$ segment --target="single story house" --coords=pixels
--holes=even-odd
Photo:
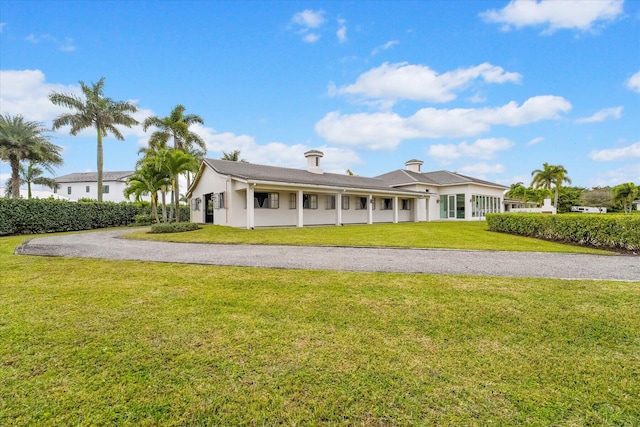
[[[53,178],[59,187],[54,192],[73,200],[77,200],[82,198],[97,199],[97,172],[85,172],[83,173],[73,173]],[[118,171],[112,172],[108,172],[103,172],[103,201],[120,202],[129,201],[124,195],[124,191],[127,185],[127,180],[135,171]],[[148,196],[142,200],[151,201]]]
[[[482,220],[487,212],[502,212],[504,186],[446,171],[420,173],[421,160],[412,160],[406,163],[407,168],[372,178],[323,172],[320,163],[323,153],[315,149],[305,153],[307,169],[295,169],[205,158],[186,196],[190,201],[191,221],[197,223],[216,224],[245,228],[273,226],[292,226],[390,223],[441,220]]]

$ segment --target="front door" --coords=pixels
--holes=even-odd
[[[205,207],[205,223],[209,224],[213,224],[214,222],[214,195],[215,194],[211,193],[210,194],[206,194],[204,197]]]

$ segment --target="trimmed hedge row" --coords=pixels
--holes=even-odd
[[[152,225],[150,233],[154,234],[157,233],[174,233],[181,232],[192,231],[196,230],[200,228],[198,224],[189,222],[180,222],[176,223],[166,223],[156,224]]]
[[[616,214],[578,214],[546,215],[526,213],[502,213],[500,214],[488,214],[486,218],[490,230],[495,231],[561,242],[607,249],[640,250],[640,215]]]
[[[133,203],[87,202],[73,202],[50,199],[4,199],[0,200],[0,235],[17,234],[30,234],[54,232],[84,230],[117,226],[125,226],[133,223],[135,216],[139,214],[140,208]]]

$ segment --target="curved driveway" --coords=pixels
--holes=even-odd
[[[296,246],[175,243],[122,239],[118,237],[131,230],[114,230],[88,233],[61,235],[31,239],[15,249],[17,254],[167,262],[180,263],[294,269],[335,270],[370,272],[385,272],[474,275],[517,277],[530,277],[640,281],[640,257],[620,255],[611,256],[550,253],[455,250]]]

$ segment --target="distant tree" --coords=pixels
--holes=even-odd
[[[558,213],[563,213],[570,212],[572,206],[579,206],[581,202],[583,193],[585,189],[580,187],[560,187],[559,194],[557,210]]]
[[[634,183],[630,182],[618,185],[612,188],[613,199],[614,203],[621,207],[624,212],[631,212],[633,208],[633,202],[636,198],[640,197],[640,189]]]
[[[233,161],[238,162],[246,162],[246,160],[240,158],[241,151],[239,150],[235,150],[232,152],[228,153],[224,151],[223,150],[223,155],[221,158],[221,160]]]
[[[21,181],[20,172],[21,161],[27,160],[42,166],[48,171],[53,173],[53,167],[64,164],[61,154],[62,148],[50,142],[49,137],[44,134],[45,130],[40,123],[32,121],[25,121],[23,116],[19,115],[13,116],[5,115],[0,117],[0,159],[9,162],[12,172],[10,180],[11,184],[10,194],[12,198],[19,198]]]
[[[531,172],[533,179],[531,185],[535,188],[553,189],[555,194],[554,201],[554,205],[557,209],[558,205],[559,190],[564,182],[571,184],[571,180],[567,175],[567,170],[561,165],[551,165],[545,162],[543,165],[543,169],[537,169]]]
[[[612,192],[611,187],[605,186],[607,187],[594,187],[590,189],[585,190],[582,194],[581,205],[585,206],[598,207],[605,207],[609,209],[615,208],[614,207]]]
[[[28,199],[32,199],[32,184],[47,186],[52,189],[57,188],[57,184],[53,178],[43,176],[43,170],[35,165],[35,161],[29,161],[26,168],[22,163],[19,168],[20,172],[20,185],[27,184],[27,189]],[[12,184],[13,178],[10,178],[7,183],[7,188],[11,188]]]
[[[511,184],[509,189],[505,195],[509,198],[522,201],[526,203],[528,200],[528,195],[533,193],[531,189],[527,189],[522,182],[516,182],[518,183]]]
[[[103,198],[103,138],[112,135],[119,140],[124,140],[123,134],[114,126],[119,125],[130,127],[139,123],[127,113],[133,113],[137,111],[137,107],[129,102],[116,101],[104,96],[103,90],[105,78],[103,76],[99,81],[88,86],[83,82],[79,81],[84,97],[84,99],[73,94],[53,92],[48,97],[53,104],[63,106],[71,109],[73,113],[62,114],[55,119],[53,123],[54,130],[66,125],[71,125],[70,134],[75,136],[84,129],[92,127],[97,130],[97,154],[98,202],[102,202]]]
[[[163,188],[170,186],[170,181],[166,173],[158,170],[153,162],[148,161],[139,163],[133,175],[128,178],[124,194],[128,199],[131,195],[135,196],[136,201],[142,201],[142,195],[146,193],[150,194],[151,202],[151,214],[156,222],[160,222],[158,216],[157,208],[158,204],[158,192]],[[166,205],[165,207],[165,217],[166,215]]]

